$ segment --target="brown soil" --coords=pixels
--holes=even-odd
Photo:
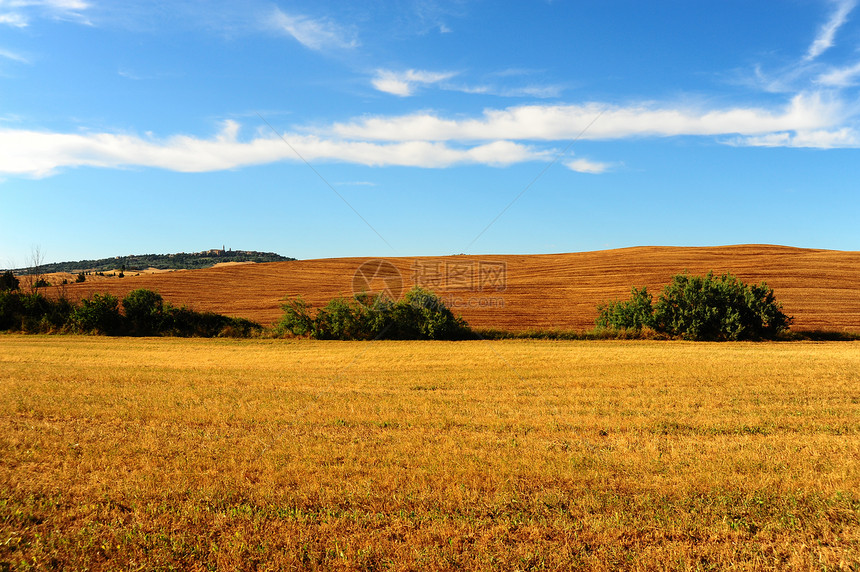
[[[765,245],[742,245],[717,247],[639,247],[593,252],[546,255],[506,255],[391,258],[387,260],[399,270],[404,291],[418,281],[438,292],[453,309],[475,327],[515,330],[540,329],[584,330],[593,327],[598,302],[627,297],[632,286],[646,286],[656,296],[673,275],[687,271],[693,274],[729,272],[747,283],[766,281],[784,307],[784,311],[795,318],[793,330],[813,330],[860,331],[860,252],[817,250]],[[212,311],[271,324],[281,316],[280,304],[283,297],[299,295],[316,307],[336,296],[352,296],[355,272],[371,258],[341,258],[222,266],[200,270],[134,276],[66,285],[66,295],[74,301],[100,291],[122,296],[136,288],[155,289],[174,305],[185,304],[199,311]],[[399,291],[399,280],[378,278],[369,282],[370,289],[388,287]],[[364,277],[372,278],[374,266],[364,268]]]

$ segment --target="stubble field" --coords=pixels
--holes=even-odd
[[[710,344],[642,342],[323,342],[275,340],[129,339],[92,337],[1,336],[0,345],[0,569],[255,569],[432,570],[455,569],[640,569],[836,570],[860,567],[860,354],[857,343]]]

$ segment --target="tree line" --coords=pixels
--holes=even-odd
[[[0,331],[12,331],[30,333],[77,333],[125,336],[238,337],[250,337],[264,331],[261,325],[246,319],[230,317],[210,312],[199,312],[183,306],[178,307],[165,302],[159,293],[145,289],[138,289],[131,292],[121,300],[112,294],[95,294],[76,303],[61,296],[54,300],[37,291],[25,292],[18,289],[17,279],[9,280],[10,273],[5,273],[0,280]]]
[[[218,263],[231,262],[250,262],[263,263],[268,262],[291,261],[296,259],[269,252],[221,250],[195,253],[153,254],[132,255],[108,258],[54,263],[38,263],[27,269],[13,269],[13,272],[21,273],[30,272],[35,268],[41,274],[61,272],[76,274],[83,272],[98,272],[113,271],[121,268],[126,271],[134,271],[152,268],[164,270],[209,268]]]
[[[776,338],[788,331],[792,318],[784,314],[772,290],[765,283],[749,285],[728,274],[717,276],[710,272],[705,276],[676,275],[664,288],[656,302],[646,288],[633,288],[629,300],[604,302],[598,306],[596,337],[661,337],[703,341],[765,340]],[[8,271],[0,276],[0,331],[93,333],[115,335],[234,336],[256,336],[264,333],[264,327],[248,320],[172,306],[156,292],[144,289],[134,290],[121,300],[110,294],[98,294],[74,303],[61,296],[53,300],[34,288],[27,292],[20,290],[18,278]],[[350,299],[336,298],[316,311],[300,298],[287,298],[282,306],[283,315],[269,333],[273,335],[338,340],[412,339],[453,340],[487,337],[471,329],[466,321],[454,314],[434,292],[415,287],[400,300],[394,301],[381,295],[359,294]],[[496,332],[491,337],[505,337]]]

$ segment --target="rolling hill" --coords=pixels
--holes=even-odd
[[[199,311],[214,311],[270,324],[280,318],[282,297],[299,295],[316,307],[338,295],[351,296],[354,290],[389,290],[396,294],[418,282],[435,291],[474,327],[505,329],[515,331],[534,329],[590,329],[594,324],[598,302],[628,296],[632,286],[646,286],[656,295],[674,274],[686,271],[695,274],[730,272],[745,282],[766,282],[773,288],[786,313],[794,317],[794,330],[826,330],[860,332],[860,252],[818,250],[766,245],[741,245],[714,247],[638,247],[590,252],[544,255],[506,255],[387,258],[383,263],[371,258],[345,258],[247,264],[126,277],[66,285],[66,296],[77,300],[97,292],[109,292],[121,296],[135,288],[155,289],[174,305],[186,304]]]
[[[130,272],[148,269],[166,270],[171,269],[198,269],[207,268],[220,264],[229,263],[290,261],[296,259],[282,256],[276,253],[226,249],[222,248],[195,253],[151,254],[119,256],[110,258],[85,260],[43,264],[39,265],[39,270],[43,273],[65,273],[76,274],[80,272],[108,272],[122,270]],[[20,268],[12,270],[16,274],[28,273],[31,268]]]

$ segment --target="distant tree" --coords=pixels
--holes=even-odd
[[[77,283],[81,283],[86,281],[86,276],[84,272],[82,272],[77,275],[75,282]]]
[[[9,270],[0,275],[0,291],[13,291],[18,290],[20,283],[19,279],[13,275],[13,271]]]
[[[49,285],[45,279],[43,273],[44,256],[39,245],[32,248],[30,258],[30,264],[27,269],[27,273],[24,277],[27,288],[30,293],[35,293],[38,288]]]

